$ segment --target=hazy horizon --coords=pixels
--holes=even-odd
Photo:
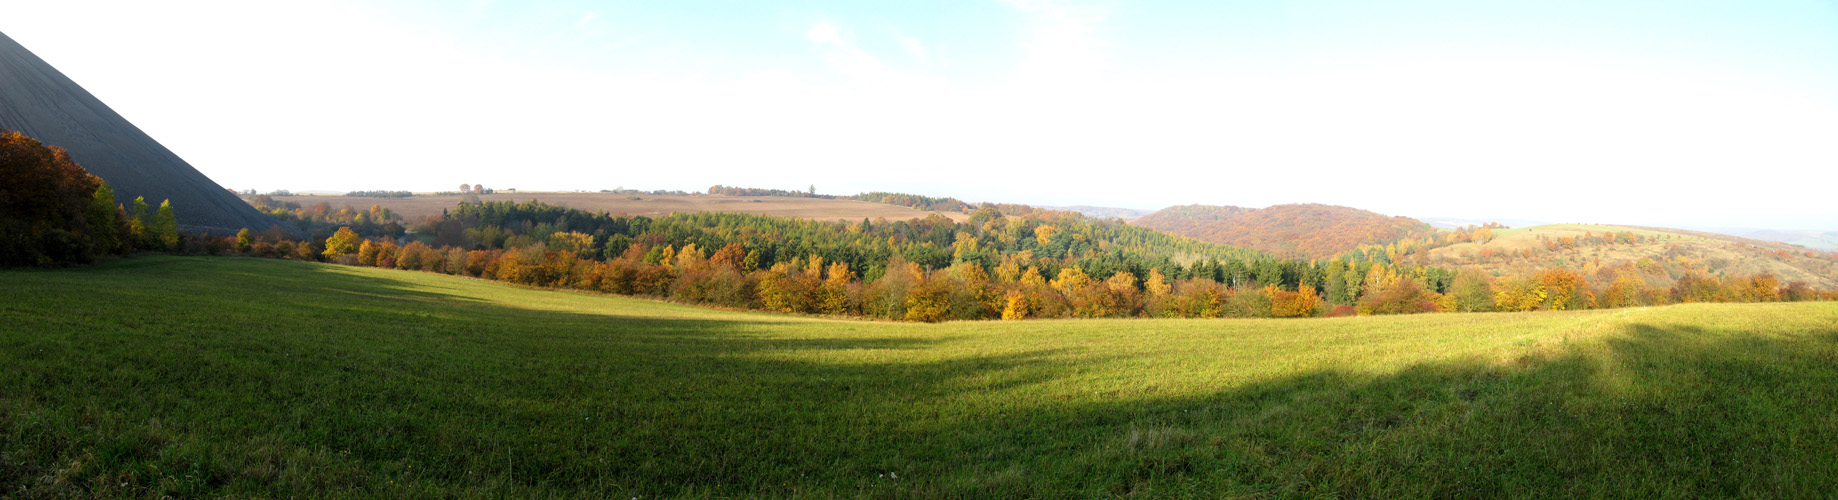
[[[1420,218],[1519,219],[1672,226],[1838,231],[1838,209],[1825,202],[1838,152],[1827,144],[1838,129],[1838,5],[1813,1],[1754,4],[1527,2],[1481,6],[1458,2],[1402,2],[1381,7],[1355,2],[1137,5],[1023,0],[882,5],[841,2],[550,2],[326,2],[310,6],[212,1],[163,6],[133,2],[0,2],[2,31],[52,64],[221,185],[235,189],[444,190],[464,182],[536,190],[662,189],[700,191],[714,184],[824,192],[898,191],[976,201],[1153,209],[1191,203],[1256,207],[1287,203],[1323,203]]]

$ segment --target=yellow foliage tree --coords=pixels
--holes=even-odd
[[[1075,266],[1070,266],[1065,268],[1062,268],[1056,279],[1052,281],[1051,286],[1062,293],[1069,296],[1074,294],[1079,290],[1092,282],[1091,278],[1079,268]]]
[[[1146,292],[1152,298],[1159,298],[1164,297],[1169,294],[1172,288],[1167,282],[1165,277],[1159,270],[1151,269],[1149,274],[1149,278],[1145,281],[1144,286]]]
[[[1527,277],[1519,277],[1508,280],[1504,280],[1497,285],[1495,296],[1495,306],[1498,311],[1530,311],[1537,310],[1545,304],[1548,293],[1545,288],[1535,279]]]
[[[658,264],[667,267],[671,266],[675,262],[676,253],[675,249],[670,245],[665,245],[661,247],[661,255]]]
[[[1604,307],[1615,308],[1639,305],[1641,295],[1646,286],[1645,282],[1636,271],[1630,269],[1618,273],[1612,283],[1605,289],[1601,299]]]
[[[560,232],[551,234],[546,243],[549,250],[568,251],[579,253],[584,252],[592,248],[594,237],[590,235],[571,231],[569,232]]]
[[[360,249],[360,244],[363,240],[356,232],[347,227],[342,227],[326,240],[324,255],[329,258],[334,258],[357,253]]]
[[[379,247],[370,240],[363,240],[357,253],[359,265],[368,266],[375,266],[377,262],[377,258]]]
[[[1044,245],[1048,244],[1052,236],[1057,234],[1058,230],[1056,227],[1049,225],[1042,225],[1035,228],[1034,233],[1036,240],[1040,245]]]
[[[1304,317],[1313,316],[1320,299],[1313,287],[1303,286],[1299,291],[1293,292],[1283,291],[1274,285],[1267,285],[1263,291],[1272,298],[1272,315],[1279,318],[1288,317]]]
[[[1029,300],[1026,294],[1018,290],[1010,290],[1006,296],[1006,305],[1002,312],[1002,320],[1017,320],[1026,319],[1030,313],[1030,307]]]
[[[1114,292],[1136,292],[1137,279],[1132,273],[1126,272],[1118,272],[1105,281],[1107,287]]]

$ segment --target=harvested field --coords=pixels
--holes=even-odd
[[[933,213],[958,221],[968,220],[968,214],[957,212],[929,212],[900,206],[860,201],[781,197],[741,197],[710,195],[647,195],[565,192],[523,192],[480,195],[479,200],[490,202],[499,201],[524,202],[535,200],[576,209],[617,214],[656,216],[682,212],[732,212],[822,220],[855,220],[881,218],[892,220],[922,218]],[[374,204],[389,208],[410,220],[438,214],[459,204],[463,197],[459,195],[417,195],[406,198],[378,198],[335,195],[298,195],[273,197],[277,200],[298,203],[306,207],[323,201],[336,208],[342,206],[367,207]]]

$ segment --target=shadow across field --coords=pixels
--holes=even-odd
[[[257,290],[210,280],[249,266],[232,262],[214,274],[161,273],[160,266],[87,276],[174,282],[216,319],[157,312],[121,293],[117,315],[150,317],[137,329],[111,328],[106,317],[89,326],[1,327],[0,384],[0,484],[24,485],[0,495],[207,496],[238,492],[277,496],[747,497],[1038,498],[1110,496],[1185,497],[1620,497],[1624,498],[1817,497],[1836,487],[1838,420],[1838,331],[1829,317],[1788,335],[1658,323],[1631,323],[1602,342],[1504,364],[1478,360],[1424,363],[1385,375],[1325,369],[1208,388],[1160,392],[1144,389],[1207,367],[1206,352],[1135,356],[1033,338],[995,349],[978,343],[980,324],[917,325],[811,321],[739,313],[711,319],[670,319],[536,310],[481,297],[460,299],[386,277],[348,275],[309,265],[270,271]],[[59,297],[0,296],[29,310],[58,307]]]

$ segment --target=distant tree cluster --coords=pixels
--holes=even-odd
[[[607,193],[633,195],[649,195],[690,196],[697,196],[701,193],[695,193],[679,190],[666,190],[662,189],[654,190],[640,190],[621,188],[617,188],[609,190],[602,190],[601,193]]]
[[[162,202],[158,210],[151,213],[145,199],[136,198],[131,211],[117,204],[113,190],[102,179],[88,173],[71,159],[63,149],[43,144],[18,132],[0,130],[0,266],[41,266],[92,262],[101,257],[124,254],[137,250],[178,250],[180,241],[175,214],[170,202]]]
[[[277,200],[267,195],[257,195],[246,199],[251,206],[273,218],[282,225],[293,228],[315,240],[322,239],[330,235],[341,226],[355,227],[369,235],[392,238],[401,236],[405,233],[402,217],[386,207],[374,204],[367,209],[354,208],[348,205],[335,209],[328,203],[321,202],[305,207],[298,203]]]
[[[967,212],[971,209],[972,205],[953,198],[940,198],[901,193],[879,192],[867,192],[851,197],[857,200],[916,208],[921,210]]]
[[[407,191],[371,190],[373,191],[352,191],[345,194],[348,197],[362,197],[385,198],[405,198],[413,196],[413,192]]]
[[[727,196],[768,196],[825,199],[838,199],[843,197],[831,195],[822,195],[815,193],[814,186],[805,191],[774,189],[752,188],[733,187],[720,185],[715,185],[708,189],[707,194]]]
[[[487,188],[481,184],[471,184],[461,184],[458,191],[450,191],[436,192],[435,195],[477,195],[494,194],[497,192],[495,189]],[[516,191],[513,188],[512,192]]]

